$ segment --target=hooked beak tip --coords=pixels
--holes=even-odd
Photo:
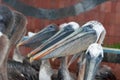
[[[29,60],[31,64],[34,60],[32,57],[31,57]]]
[[[29,58],[33,55],[37,53],[35,52],[32,52],[28,53],[27,57],[29,57]]]
[[[21,42],[17,44],[17,48],[23,44]]]
[[[32,56],[31,54],[29,55],[28,56],[30,63],[36,60],[38,60],[42,57],[38,55],[34,55]]]
[[[29,52],[27,56],[28,58],[32,56],[31,55]]]

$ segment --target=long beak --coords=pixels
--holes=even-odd
[[[37,60],[41,58],[44,59],[48,58],[59,57],[63,56],[72,55],[86,50],[90,44],[95,42],[97,38],[96,31],[94,30],[90,27],[86,27],[88,26],[81,28],[77,30],[70,35],[68,36],[64,39],[55,44],[43,51],[31,57],[30,60],[31,62],[35,60]]]
[[[99,48],[101,51],[98,51],[96,56],[96,53],[92,54],[92,53],[88,51],[86,54],[86,65],[85,63],[86,67],[85,65],[85,71],[84,80],[94,80],[96,72],[99,66],[99,65],[101,62],[103,58],[103,51],[101,47],[101,49]],[[94,50],[95,50],[95,49],[94,48]]]
[[[66,37],[75,31],[72,27],[71,25],[67,25],[59,31],[57,32],[59,33],[57,33],[52,37],[45,42],[40,46],[28,54],[28,57],[32,57],[30,56],[40,52],[41,51],[42,51],[53,45]]]
[[[55,34],[58,30],[57,31],[57,26],[52,24],[50,25],[47,26],[47,27],[43,29],[35,35],[32,37],[31,37],[27,40],[25,40],[21,42],[17,45],[17,47],[21,46],[25,46],[33,48],[36,48],[37,46],[42,44],[43,42],[44,41],[48,39]]]
[[[97,57],[93,59],[91,59],[87,58],[86,66],[85,77],[84,76],[85,79],[83,80],[94,80],[96,72],[98,68],[100,63],[101,63],[102,59],[103,58],[99,58]]]

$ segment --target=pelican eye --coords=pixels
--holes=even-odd
[[[72,25],[66,25],[68,26],[64,27],[66,30],[71,30],[72,28],[73,30]]]
[[[53,28],[53,26],[50,26],[50,28]]]
[[[52,25],[51,25],[47,28],[50,30],[54,30],[54,26]]]
[[[52,26],[51,24],[49,27],[50,29],[54,27]]]
[[[84,27],[83,26],[83,31],[87,32],[94,29],[91,29],[94,27],[92,25],[88,25]]]

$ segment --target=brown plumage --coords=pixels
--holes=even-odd
[[[117,80],[115,76],[112,72],[111,68],[109,66],[105,65],[104,65],[99,68],[95,77],[95,80]]]
[[[38,71],[37,71],[29,65],[27,64],[26,64],[12,60],[8,60],[7,64],[8,74],[8,79],[11,80],[21,80],[21,79],[25,80],[23,79],[28,80],[38,80],[39,79],[38,75]],[[15,75],[14,76],[14,74],[15,74]]]
[[[7,77],[7,59],[9,47],[9,41],[7,37],[8,36],[2,35],[0,37],[0,80],[8,80]]]

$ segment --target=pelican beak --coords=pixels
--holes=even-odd
[[[58,42],[57,43],[42,51],[34,55],[30,58],[30,61],[32,61],[40,59],[45,59],[57,57],[72,55],[77,53],[82,52],[86,50],[87,50],[88,46],[91,44],[96,42],[96,41],[100,36],[99,37],[98,33],[102,33],[97,30],[99,29],[94,29],[95,26],[96,28],[96,24],[91,23],[86,25],[85,25],[81,27],[71,34]]]
[[[21,46],[32,47],[30,48],[35,48],[40,45],[46,40],[48,39],[55,34],[58,30],[56,25],[52,24],[50,25],[49,25],[45,28],[43,29],[39,32],[33,36],[28,39],[23,41],[19,43],[18,43],[17,47]]]
[[[86,58],[85,71],[84,80],[94,80],[96,72],[99,66],[99,65],[101,62],[103,58],[103,50],[101,45],[96,43],[92,44],[91,44],[88,49],[86,53]]]
[[[33,55],[33,54],[37,54],[38,52],[42,51],[50,47],[51,46],[63,39],[75,31],[74,31],[80,27],[78,25],[75,25],[75,24],[77,24],[77,23],[72,24],[74,23],[62,24],[62,25],[60,25],[60,31],[53,36],[40,46],[40,47],[37,48],[30,53],[29,53],[31,55],[32,54]],[[75,26],[74,25],[75,25]],[[30,57],[30,56],[29,57]]]
[[[34,61],[35,60],[44,59],[58,57],[70,55],[72,55],[86,50],[91,43],[94,43],[97,37],[95,33],[96,33],[94,30],[92,31],[85,32],[81,30],[79,34],[77,36],[75,31],[75,34],[74,32],[70,35],[68,36],[64,39],[60,41],[46,49],[36,54],[31,57],[30,58],[30,62]],[[83,47],[79,45],[83,45],[85,47]],[[78,43],[78,44],[76,43],[77,41]],[[86,44],[86,45],[83,44],[87,43]],[[77,45],[78,47],[75,46]],[[74,43],[75,41],[75,45]],[[70,43],[70,47],[69,45]],[[67,49],[66,47],[67,45]],[[86,38],[88,39],[85,39]]]

